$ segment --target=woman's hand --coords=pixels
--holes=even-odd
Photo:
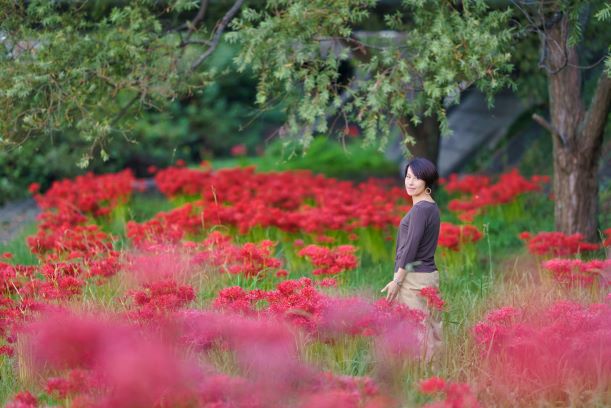
[[[400,290],[400,288],[398,284],[393,280],[392,280],[380,291],[382,292],[387,291],[387,295],[386,297],[387,301],[392,302],[397,296]]]

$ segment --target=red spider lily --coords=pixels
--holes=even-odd
[[[468,384],[464,383],[447,383],[441,391],[444,395],[445,399],[441,401],[431,403],[424,405],[424,408],[480,408],[481,406],[476,397],[472,392]]]
[[[26,391],[24,392],[20,392],[16,394],[13,398],[4,408],[33,408],[38,407],[38,402],[37,398],[33,396],[30,392]]]
[[[105,253],[112,250],[112,239],[109,235],[101,231],[97,225],[79,226],[64,225],[63,227],[49,230],[40,229],[36,235],[27,238],[28,245],[33,253],[38,255],[44,260],[51,260],[60,258],[73,259],[79,258],[84,259],[92,258],[101,253]]]
[[[456,225],[446,222],[441,222],[438,244],[442,247],[448,248],[454,251],[459,251],[462,245],[469,243],[474,243],[480,240],[483,235],[475,226],[469,225]]]
[[[611,379],[611,350],[608,346],[611,342],[611,306],[604,304],[583,305],[568,301],[559,301],[550,306],[541,308],[524,309],[504,308],[491,313],[486,320],[477,324],[473,330],[483,355],[487,356],[484,371],[489,378],[495,378],[494,386],[498,386],[500,391],[511,389],[520,395],[530,395],[536,391],[537,396],[553,401],[565,399],[567,390],[575,387],[581,391],[592,390],[601,384],[608,384]]]
[[[599,249],[599,245],[586,242],[583,241],[583,234],[577,233],[570,235],[566,235],[560,232],[540,232],[534,236],[527,232],[523,232],[518,237],[527,243],[528,249],[531,254],[551,256],[570,256],[585,251],[591,251]]]
[[[203,198],[197,204],[201,214],[197,218],[197,225],[205,223],[207,227],[219,224],[234,225],[243,233],[255,226],[268,227],[272,226],[288,231],[302,230],[320,235],[331,229],[351,231],[360,227],[389,227],[399,222],[401,209],[395,203],[404,194],[400,188],[387,189],[384,182],[370,180],[355,186],[351,183],[315,176],[310,171],[299,171],[268,173],[255,173],[252,168],[225,169],[214,172],[197,170],[170,168],[159,172],[155,177],[160,190],[170,197],[185,195]],[[305,205],[306,200],[311,201],[312,205]],[[162,225],[164,229],[170,226]]]
[[[98,216],[107,214],[118,204],[127,200],[131,194],[134,177],[129,169],[113,174],[97,175],[90,173],[77,177],[73,180],[62,180],[54,182],[45,194],[35,196],[38,204],[43,210],[54,208],[60,211],[71,209]]]
[[[445,306],[445,302],[440,296],[439,289],[436,287],[427,287],[420,289],[420,296],[424,297],[427,301],[427,304],[430,309],[443,310],[444,304]]]
[[[204,250],[196,253],[192,261],[198,264],[203,264],[220,267],[222,270],[231,274],[239,274],[249,277],[257,276],[267,271],[280,268],[283,265],[279,259],[272,257],[272,252],[276,244],[275,242],[268,240],[264,240],[258,243],[246,243],[241,246],[237,246],[231,243],[231,238],[218,232],[212,232],[202,244]]]
[[[449,210],[461,213],[469,212],[473,215],[473,211],[482,209],[488,206],[496,205],[511,202],[517,195],[530,191],[539,191],[541,183],[547,182],[548,178],[541,176],[533,176],[530,181],[523,178],[515,169],[507,173],[501,175],[497,183],[489,186],[484,185],[485,182],[478,178],[468,179],[471,186],[467,187],[463,186],[457,181],[458,189],[472,189],[474,195],[467,199],[452,199],[448,205]]]
[[[504,307],[488,313],[484,321],[478,323],[474,328],[474,334],[478,343],[485,345],[494,345],[494,339],[502,339],[506,334],[508,329],[513,323],[516,318],[520,316],[521,312],[520,310],[512,307]]]
[[[55,377],[47,379],[45,387],[45,391],[50,394],[54,394],[58,396],[62,399],[69,395],[75,395],[86,392],[93,387],[99,386],[100,380],[92,377],[92,372],[88,370],[74,369],[69,371],[65,377]]]
[[[186,285],[180,285],[176,282],[172,280],[163,281],[144,284],[144,290],[140,291],[133,291],[130,293],[140,312],[156,314],[154,313],[177,310],[195,299],[195,293],[193,287]]]
[[[582,261],[578,259],[572,259],[556,258],[544,262],[542,266],[547,270],[551,272],[555,280],[568,287],[577,286],[591,286],[595,281],[599,281],[604,285],[611,283],[610,277],[611,271],[611,259],[603,260]]]
[[[11,346],[3,345],[5,346],[0,346],[0,355],[5,355],[10,357],[14,355],[14,350]]]
[[[314,266],[319,267],[312,272],[315,275],[331,275],[338,274],[344,271],[357,268],[358,259],[354,254],[356,247],[349,245],[342,245],[332,249],[327,248],[314,245],[309,245],[297,252],[299,256],[307,257]]]
[[[467,175],[460,177],[456,174],[451,174],[447,180],[440,180],[440,184],[444,186],[445,190],[451,193],[457,193],[470,194],[474,195],[490,185],[490,178],[486,176],[476,175]]]
[[[302,278],[298,280],[289,280],[279,283],[276,290],[266,291],[259,290],[247,291],[239,287],[226,288],[220,291],[213,305],[218,309],[235,312],[246,315],[263,314],[280,318],[311,332],[317,332],[324,338],[333,338],[339,335],[372,335],[380,333],[402,321],[409,322],[420,325],[425,315],[420,311],[413,310],[399,304],[390,304],[383,299],[373,304],[358,298],[333,298],[316,291],[311,280],[307,278]],[[256,307],[259,301],[264,301],[266,307],[260,308]]]
[[[438,377],[431,377],[427,379],[420,381],[419,385],[419,389],[421,393],[428,394],[432,394],[443,391],[446,387],[446,382],[442,378]]]

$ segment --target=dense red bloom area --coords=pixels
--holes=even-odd
[[[519,235],[519,238],[526,242],[530,253],[535,255],[566,256],[574,255],[583,251],[590,251],[600,249],[599,245],[583,241],[583,234],[577,233],[570,235],[566,235],[560,232],[540,232],[536,235],[532,235],[528,232],[524,232]]]
[[[470,194],[474,195],[479,193],[483,188],[487,188],[490,184],[491,180],[488,176],[478,175],[465,175],[460,177],[456,174],[451,174],[448,179],[440,179],[440,184],[444,186],[445,190],[451,193],[455,193]]]
[[[297,252],[299,256],[307,257],[313,265],[317,267],[312,273],[315,275],[335,275],[347,270],[351,270],[356,268],[358,263],[358,258],[354,255],[356,248],[351,245],[341,245],[335,248],[328,248],[315,245],[309,245]]]
[[[66,179],[54,182],[45,194],[35,196],[38,205],[44,210],[56,209],[60,212],[67,211],[76,211],[97,216],[107,215],[118,204],[128,199],[131,194],[135,178],[130,170],[125,170],[120,172],[111,174],[97,175],[90,173],[77,177],[73,180]]]
[[[572,259],[556,258],[544,262],[542,267],[551,272],[555,280],[564,285],[569,287],[576,286],[591,286],[596,282],[605,286],[611,284],[611,259],[603,260],[598,260],[584,261],[577,259]]]
[[[456,178],[451,178],[449,185],[454,191],[471,192],[472,196],[466,199],[452,199],[448,205],[448,209],[465,215],[463,221],[470,221],[475,214],[480,210],[486,207],[510,202],[517,196],[526,192],[540,190],[540,184],[548,182],[549,178],[545,176],[533,176],[529,181],[520,175],[517,169],[513,170],[500,176],[497,183],[489,185],[485,178],[477,177],[472,177],[459,180]]]
[[[474,243],[480,240],[483,235],[475,226],[469,225],[456,225],[446,222],[441,222],[438,244],[442,247],[448,248],[454,251],[459,251],[462,245],[469,243]]]
[[[601,304],[583,305],[568,301],[559,301],[550,306],[531,310],[507,307],[490,312],[484,321],[479,322],[474,328],[475,337],[487,366],[482,368],[488,377],[496,379],[491,386],[514,391],[524,396],[531,395],[563,400],[571,388],[582,391],[608,385],[611,380],[611,326],[611,305]]]
[[[163,234],[173,236],[180,231],[191,232],[195,229],[208,228],[219,224],[236,226],[243,233],[256,226],[267,227],[273,226],[286,231],[294,232],[299,230],[311,233],[323,234],[328,230],[343,230],[350,232],[357,228],[365,227],[386,228],[398,224],[405,206],[397,203],[405,194],[401,188],[388,188],[389,182],[382,180],[371,180],[355,185],[349,182],[332,179],[306,171],[255,173],[253,168],[224,169],[217,171],[180,168],[170,168],[160,171],[155,178],[158,188],[169,197],[189,196],[201,199],[187,205],[185,210],[179,208],[141,225],[144,229],[138,230],[137,223],[132,223],[130,237],[146,237],[151,240],[154,235],[159,236]]]
[[[207,236],[194,256],[194,262],[198,264],[203,264],[220,268],[223,271],[232,274],[240,274],[249,277],[256,276],[279,268],[283,265],[280,260],[272,256],[276,243],[270,240],[263,240],[258,243],[247,242],[241,246],[232,243],[231,237],[224,235],[218,231],[214,231]]]

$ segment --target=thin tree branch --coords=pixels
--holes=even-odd
[[[196,16],[192,21],[187,23],[187,27],[190,28],[186,37],[183,41],[183,43],[188,42],[193,34],[197,29],[198,24],[204,19],[207,10],[208,4],[208,0],[201,0],[200,7]]]
[[[237,0],[234,4],[217,25],[209,48],[201,55],[197,59],[191,66],[191,71],[195,70],[198,66],[202,64],[205,59],[209,57],[218,45],[220,41],[221,36],[227,26],[231,20],[239,10],[244,2],[244,0]]]
[[[553,135],[559,139],[563,147],[566,147],[567,143],[566,138],[559,132],[546,120],[541,116],[537,114],[533,114],[532,119],[547,130]]]

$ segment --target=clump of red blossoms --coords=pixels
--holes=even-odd
[[[472,221],[473,217],[480,211],[486,207],[510,202],[519,195],[529,191],[539,191],[541,184],[549,181],[549,177],[545,176],[533,176],[529,181],[520,175],[516,168],[509,172],[501,175],[497,183],[491,185],[479,178],[467,179],[470,180],[462,185],[456,180],[453,180],[457,183],[451,185],[451,188],[461,189],[465,192],[469,190],[473,191],[472,196],[466,199],[452,199],[448,205],[448,209],[459,213],[459,218],[464,221]]]
[[[271,270],[275,270],[281,267],[283,263],[278,259],[273,257],[273,253],[276,243],[270,240],[266,240],[256,243],[247,242],[241,246],[236,245],[231,242],[231,237],[222,234],[222,233],[214,231],[208,235],[208,237],[202,242],[203,249],[195,254],[194,261],[199,264],[205,264],[218,267],[223,271],[235,275],[240,274],[249,277],[253,277]]]
[[[168,311],[173,311],[183,307],[195,299],[195,293],[193,288],[188,285],[181,285],[171,279],[162,281],[144,284],[144,290],[131,292],[134,301],[141,312],[149,312],[153,314]]]
[[[426,287],[421,289],[420,290],[420,296],[424,297],[427,301],[427,304],[430,309],[439,310],[443,310],[444,304],[445,306],[445,301],[441,298],[439,290],[437,287]]]
[[[570,256],[585,251],[591,251],[599,249],[599,245],[583,241],[583,235],[579,233],[568,235],[558,232],[540,232],[534,236],[528,232],[522,232],[519,236],[527,245],[529,252],[534,255],[551,256],[557,257],[562,256]]]
[[[500,393],[510,390],[521,396],[535,395],[550,401],[566,401],[570,392],[586,393],[611,383],[611,333],[611,304],[596,304],[584,305],[569,301],[558,301],[550,306],[525,309],[507,307],[490,312],[484,321],[478,323],[474,328],[475,337],[485,363],[482,368],[487,378],[495,378],[490,387],[497,388]]]
[[[431,395],[438,394],[443,394],[444,400],[432,403],[426,404],[424,408],[480,408],[481,406],[472,392],[468,384],[447,382],[438,377],[431,377],[430,379],[422,380],[419,384],[420,392]]]
[[[29,391],[23,391],[25,392],[20,392],[15,395],[12,400],[5,405],[5,408],[34,408],[38,407],[38,402],[37,398],[33,396]]]
[[[483,235],[475,226],[469,225],[456,225],[446,222],[441,222],[440,228],[439,241],[438,239],[439,246],[448,248],[454,251],[459,251],[462,245],[479,241]]]
[[[445,190],[451,193],[458,193],[475,195],[484,188],[488,187],[491,181],[488,176],[478,175],[465,175],[460,177],[454,173],[449,176],[448,180],[440,178],[439,183],[444,186]]]
[[[561,284],[568,287],[577,286],[587,287],[591,286],[596,282],[605,286],[611,284],[611,259],[603,260],[598,260],[584,261],[577,259],[556,258],[546,261],[542,264],[543,268],[551,272],[554,279]]]
[[[315,275],[333,275],[338,274],[344,271],[355,269],[358,263],[358,258],[354,255],[356,248],[351,245],[341,245],[335,248],[328,248],[315,245],[309,245],[299,251],[298,255],[309,259],[312,264],[317,267],[312,273]]]

